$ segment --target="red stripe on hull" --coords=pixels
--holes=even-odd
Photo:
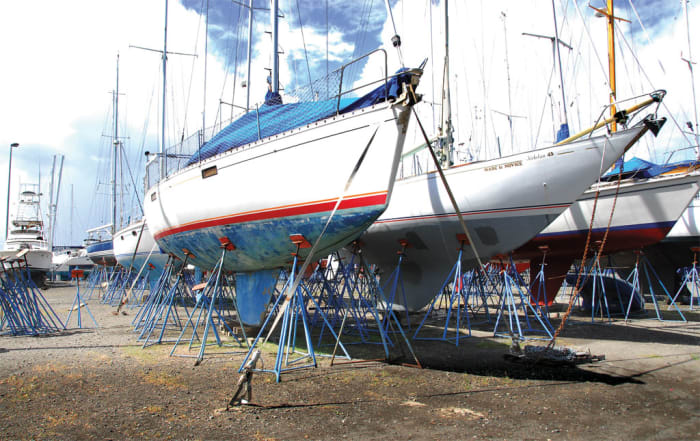
[[[541,259],[542,253],[538,247],[545,245],[549,246],[548,256],[581,256],[586,241],[587,233],[576,233],[563,235],[543,237],[539,236],[531,240],[514,252],[514,257],[518,259]],[[641,248],[659,242],[670,232],[670,227],[656,227],[654,228],[627,230],[615,230],[609,232],[604,249],[605,254]],[[592,233],[591,243],[603,240],[604,231]]]
[[[166,236],[187,231],[195,230],[217,226],[259,221],[269,219],[289,217],[326,212],[332,211],[338,200],[332,200],[315,203],[283,207],[249,213],[236,214],[202,221],[195,222],[171,228],[158,232],[153,238],[158,239]],[[338,210],[369,207],[381,205],[385,205],[387,201],[387,193],[383,193],[367,196],[345,199],[339,205]]]
[[[540,269],[542,258],[542,251],[537,247],[545,245],[549,247],[544,270],[546,280],[544,289],[540,288],[538,280],[533,280],[531,291],[534,298],[532,301],[542,305],[551,305],[559,291],[569,269],[574,260],[581,258],[587,235],[583,233],[574,233],[566,235],[545,237],[536,237],[513,253],[514,259],[530,259],[531,278],[535,276]],[[657,243],[665,237],[671,227],[656,227],[652,228],[609,231],[604,248],[604,254],[610,254],[618,252],[637,249]],[[604,232],[593,232],[591,239],[591,244],[603,239]],[[595,250],[589,248],[588,257],[593,257]]]

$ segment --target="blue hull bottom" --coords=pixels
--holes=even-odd
[[[300,234],[308,241],[313,244],[320,234],[330,214],[325,213],[226,225],[220,225],[172,234],[157,239],[159,246],[164,250],[184,259],[184,247],[196,256],[188,261],[204,270],[212,269],[221,257],[220,238],[225,237],[229,239],[236,249],[226,253],[224,270],[243,272],[279,268],[290,264],[296,248],[289,235]],[[377,207],[349,209],[335,214],[316,252],[316,256],[324,256],[347,244],[372,224],[383,211],[385,206]],[[300,258],[307,258],[309,248],[300,250]]]
[[[222,254],[220,238],[226,236],[236,248],[226,252],[224,270],[237,272],[236,283],[237,305],[242,322],[249,326],[260,326],[277,280],[278,268],[290,265],[297,250],[289,235],[300,234],[312,245],[316,241],[328,219],[330,213],[326,212],[318,215],[307,215],[238,224],[216,226],[169,235],[157,240],[160,247],[184,259],[183,247],[187,249],[196,256],[187,261],[204,270],[209,270],[216,265]],[[324,256],[342,247],[357,237],[376,220],[384,210],[384,206],[367,208],[355,208],[336,212],[320,243],[315,256],[319,257]],[[310,248],[299,250],[300,258],[307,259]]]

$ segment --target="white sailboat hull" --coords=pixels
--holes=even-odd
[[[694,198],[670,231],[667,236],[670,239],[687,239],[696,238],[696,244],[700,244],[700,194],[696,194]]]
[[[594,233],[605,230],[610,222],[610,232],[617,231],[618,235],[629,237],[636,232],[649,231],[641,235],[658,241],[670,231],[699,189],[700,174],[696,172],[691,174],[653,177],[645,180],[621,183],[617,198],[615,198],[617,182],[611,182],[595,186],[586,192],[567,210],[538,235],[538,239],[587,233],[593,212],[596,190],[600,189],[593,226]],[[610,213],[614,213],[611,222]],[[627,245],[636,246],[636,242]],[[640,236],[639,241],[644,240]]]
[[[127,268],[132,267],[135,271],[139,271],[143,268],[144,273],[153,272],[156,276],[161,273],[164,268],[168,258],[167,254],[163,253],[156,243],[147,224],[145,226],[145,219],[138,220],[140,221],[133,222],[125,228],[115,233],[113,237],[113,249],[116,260],[123,267]]]
[[[385,209],[390,197],[403,145],[410,107],[401,103],[382,103],[353,112],[330,118],[246,145],[192,165],[165,179],[147,191],[144,209],[147,222],[161,248],[184,259],[186,249],[194,255],[189,262],[204,269],[211,269],[221,256],[220,238],[228,238],[236,249],[227,253],[224,268],[237,271],[253,271],[287,265],[297,249],[289,235],[299,234],[312,244],[318,238],[340,196],[344,195],[317,249],[317,255],[326,254],[344,245],[365,230]],[[212,171],[215,166],[216,174],[205,178],[204,170]],[[305,258],[310,250],[302,248],[299,253]],[[345,188],[352,175],[351,184]]]
[[[610,136],[599,136],[561,146],[555,146],[498,159],[459,166],[446,170],[445,174],[479,255],[483,259],[511,251],[535,236],[568,207],[605,170],[632,144],[645,132],[644,128],[636,127]],[[460,244],[457,237],[463,230],[438,174],[434,172],[396,181],[390,205],[382,216],[362,235],[363,251],[369,263],[378,264],[383,285],[387,283],[390,274],[396,266],[400,239],[409,243],[401,268],[405,301],[401,294],[396,294],[395,301],[413,310],[421,309],[434,297],[456,261]],[[462,263],[469,266],[476,265],[476,258],[470,246],[465,245]]]

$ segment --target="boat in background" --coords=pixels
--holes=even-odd
[[[5,266],[9,266],[11,262],[19,261],[21,265],[26,264],[35,283],[40,287],[45,287],[47,274],[51,270],[52,254],[45,236],[40,206],[40,193],[38,184],[20,184],[19,199],[17,213],[11,223],[11,227],[4,245],[4,249],[0,251]]]
[[[145,218],[130,224],[125,228],[116,232],[113,237],[113,253],[118,263],[125,268],[131,268],[137,271],[145,272],[153,271],[156,276],[160,274],[165,267],[168,259],[168,255],[164,253],[156,243],[146,223]]]
[[[569,207],[599,176],[601,168],[607,169],[648,130],[641,122],[633,127],[611,135],[601,135],[496,159],[454,166],[443,171],[453,193],[480,259],[485,260],[495,255],[507,253],[526,243]],[[416,311],[430,302],[457,260],[460,244],[458,237],[465,234],[438,173],[430,172],[396,181],[392,199],[386,211],[361,237],[363,253],[369,262],[378,266],[382,283],[386,284],[396,264],[401,240],[409,244],[401,263],[403,288],[406,299],[396,295],[395,302]],[[462,265],[478,268],[477,258],[469,244],[463,247]]]
[[[108,239],[102,237],[102,233],[111,236],[109,232],[111,228],[111,224],[106,225],[87,230],[88,238],[84,240],[84,243],[87,255],[92,262],[98,265],[107,266],[115,266],[117,261],[114,255],[113,246],[111,237]]]
[[[580,259],[586,242],[597,192],[599,192],[590,242],[592,247],[588,257],[594,257],[596,243],[602,241],[610,221],[610,225],[603,251],[605,255],[641,249],[660,241],[667,235],[700,188],[700,171],[667,174],[663,172],[654,175],[654,170],[621,180],[617,191],[617,181],[602,182],[593,186],[552,223],[533,239],[512,254],[515,260],[530,260],[530,274],[535,274],[539,271],[542,260],[542,247],[547,247],[546,263],[544,271],[546,278],[546,296],[540,303],[551,304],[559,290],[566,274],[575,260]],[[535,281],[531,292],[539,292],[539,288]],[[614,169],[606,176],[613,177],[618,175]],[[631,171],[631,167],[624,168]]]
[[[52,260],[52,267],[51,272],[54,277],[60,280],[71,280],[72,277],[71,270],[82,270],[86,276],[93,269],[95,264],[87,255],[87,250],[83,247],[78,248],[70,248],[58,250],[54,249]]]
[[[693,197],[693,198],[678,220],[664,238],[657,243],[645,247],[643,251],[646,258],[653,268],[660,280],[672,295],[678,292],[681,286],[683,274],[678,272],[679,268],[691,266],[694,258],[691,248],[700,246],[700,192]],[[633,266],[636,260],[636,255],[630,251],[617,253],[613,257],[615,265],[625,267],[619,270],[624,276]],[[685,171],[700,170],[700,161],[688,161],[687,162],[677,163],[675,168],[665,173],[677,173]],[[647,280],[639,280],[646,286]]]

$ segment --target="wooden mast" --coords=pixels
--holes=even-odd
[[[615,102],[616,102],[616,84],[615,61],[615,49],[614,26],[614,20],[630,22],[627,20],[614,16],[614,0],[607,0],[607,6],[605,10],[589,6],[603,16],[607,17],[608,45],[609,75],[611,114],[612,119],[611,126],[612,132],[617,131],[616,121],[613,116],[617,113]]]

